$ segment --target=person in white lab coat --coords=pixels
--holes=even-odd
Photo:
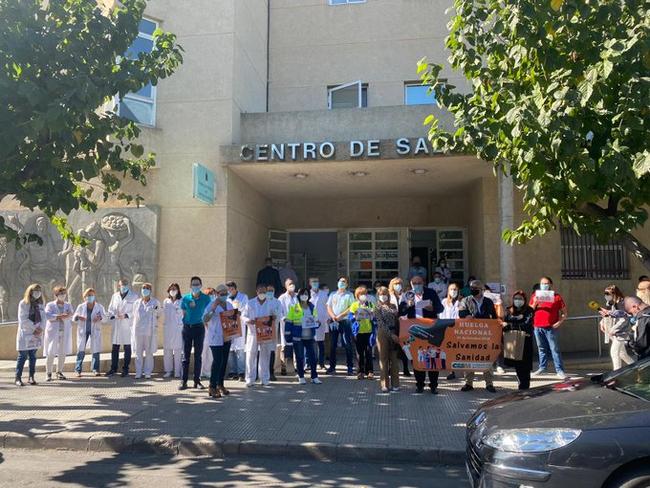
[[[245,381],[245,335],[246,327],[241,323],[242,329],[240,337],[232,339],[229,357],[230,370],[229,378],[233,380]],[[238,290],[237,284],[233,281],[225,283],[228,290],[228,301],[235,309],[242,311],[248,302],[248,296]]]
[[[92,354],[91,369],[95,376],[100,376],[100,353],[102,349],[101,325],[107,321],[107,315],[103,306],[96,302],[96,293],[93,288],[89,288],[84,291],[82,297],[85,301],[78,305],[73,316],[73,320],[76,324],[77,330],[77,355],[75,371],[78,377],[81,377],[83,361],[85,357],[86,349],[90,348]]]
[[[213,359],[213,357],[208,341],[204,340],[202,348],[202,352],[201,359],[202,357],[201,379],[209,379],[211,374]],[[205,288],[205,294],[207,294],[210,300],[210,304],[216,300],[216,289],[211,287]],[[204,322],[205,332],[207,332],[208,324]]]
[[[443,277],[440,272],[436,271],[433,276],[433,281],[428,284],[427,287],[433,290],[437,293],[439,299],[443,300],[447,295],[448,284],[445,282]]]
[[[278,297],[281,307],[281,311],[279,320],[280,334],[279,334],[281,346],[280,350],[281,370],[280,375],[287,375],[287,365],[293,364],[294,353],[293,350],[293,338],[291,328],[286,326],[286,318],[290,307],[299,303],[299,300],[296,291],[296,284],[291,278],[287,278],[284,282],[286,291]],[[272,380],[276,379],[272,375]],[[294,370],[296,369],[294,364]]]
[[[121,376],[124,377],[128,376],[132,350],[131,348],[132,322],[133,306],[138,297],[136,293],[132,291],[128,280],[122,278],[118,283],[118,290],[112,297],[108,309],[109,318],[112,322],[112,338],[111,367],[105,376],[112,376],[118,371],[119,352],[120,346],[123,346],[124,352],[124,361]]]
[[[136,370],[135,379],[140,379],[144,373],[145,379],[150,379],[153,371],[154,363],[154,355],[157,350],[157,324],[161,309],[160,303],[156,298],[152,297],[152,285],[149,283],[143,283],[141,291],[141,297],[135,302],[133,307],[132,330],[132,344],[135,357],[135,368]]]
[[[67,300],[67,291],[65,287],[61,286],[56,286],[53,290],[56,299],[46,304],[45,309],[45,315],[47,319],[44,338],[43,354],[46,359],[46,369],[47,381],[52,381],[52,376],[55,356],[58,359],[56,377],[60,380],[65,380],[66,378],[63,374],[66,355],[72,354],[72,319],[74,311],[71,304]]]
[[[320,282],[318,277],[309,277],[310,302],[315,308],[319,325],[315,332],[315,341],[317,349],[317,362],[321,369],[325,370],[325,339],[326,335],[329,331],[329,316],[327,310],[328,293],[320,288]]]
[[[163,377],[168,378],[173,375],[177,378],[181,378],[182,368],[182,355],[183,347],[182,334],[183,324],[182,320],[183,316],[183,312],[181,308],[181,302],[182,294],[178,283],[171,283],[167,290],[168,296],[163,303],[163,348],[164,352],[163,359],[165,373]]]
[[[257,375],[261,381],[262,385],[267,386],[270,384],[270,374],[269,370],[270,362],[270,352],[275,349],[276,340],[274,338],[266,342],[258,343],[256,325],[256,318],[269,317],[277,331],[279,315],[279,308],[274,301],[267,298],[267,287],[263,284],[258,284],[256,288],[257,298],[250,299],[242,312],[242,322],[247,326],[247,334],[245,347],[246,353],[246,386],[253,387]],[[257,359],[257,353],[259,350],[259,362]]]
[[[41,286],[38,284],[31,284],[25,291],[23,299],[20,302],[18,308],[18,324],[16,338],[16,348],[18,352],[15,379],[15,385],[23,387],[22,375],[25,362],[29,360],[29,384],[36,385],[35,377],[36,357],[36,350],[41,347],[44,329],[45,319],[44,301]]]
[[[232,304],[228,302],[228,290],[225,285],[221,284],[215,289],[216,299],[209,304],[204,313],[203,320],[207,324],[206,337],[206,343],[208,343],[213,357],[209,387],[208,393],[210,397],[217,398],[229,395],[229,391],[225,387],[224,380],[226,365],[228,357],[227,350],[224,339],[223,328],[220,314],[228,310],[233,310]]]

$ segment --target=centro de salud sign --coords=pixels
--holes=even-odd
[[[431,147],[426,137],[419,138],[400,138],[388,141],[376,139],[362,140],[354,140],[347,142],[307,142],[264,144],[245,144],[241,146],[239,157],[242,162],[298,161],[319,160],[329,160],[337,158],[337,149],[345,153],[341,159],[382,158],[382,143],[390,146],[390,152],[397,157],[422,156],[442,153]]]
[[[193,198],[209,205],[213,205],[215,201],[215,179],[214,174],[211,170],[199,163],[193,163]]]

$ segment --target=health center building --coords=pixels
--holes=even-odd
[[[422,57],[445,66],[441,75],[450,83],[467,90],[467,82],[449,68],[444,43],[452,0],[149,0],[138,41],[147,50],[156,26],[175,33],[184,49],[184,63],[171,78],[123,98],[118,109],[141,124],[145,149],[156,153],[157,166],[150,170],[145,189],[129,182],[125,189],[145,196],[144,210],[106,205],[96,214],[100,224],[93,226],[92,216],[78,217],[79,225],[97,238],[96,252],[116,276],[123,273],[135,282],[154,281],[155,294],[162,297],[169,283],[177,280],[186,291],[191,275],[199,274],[207,287],[233,279],[246,294],[254,291],[256,274],[269,254],[279,267],[289,259],[303,285],[312,274],[334,289],[338,274],[349,275],[352,286],[407,275],[412,256],[419,256],[430,277],[437,261],[444,257],[459,283],[473,275],[502,289],[507,304],[515,288],[529,292],[542,275],[550,275],[574,317],[594,314],[586,306],[590,300],[602,301],[603,286],[616,282],[626,293],[634,293],[637,276],[644,273],[642,266],[618,243],[598,244],[590,237],[559,230],[522,246],[511,247],[501,240],[501,232],[521,221],[522,198],[509,179],[495,177],[489,164],[471,155],[444,155],[432,150],[423,121],[431,112],[448,125],[451,119],[419,83],[415,65]],[[595,319],[566,323],[561,340],[565,351],[596,351],[599,341]],[[38,249],[30,259],[32,278],[38,270]],[[637,237],[650,241],[650,233],[644,228]],[[1,213],[16,211],[4,202]],[[54,234],[52,247],[63,246]]]

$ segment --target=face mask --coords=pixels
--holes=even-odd
[[[471,288],[471,290],[470,291],[472,296],[479,296],[481,292],[481,290],[476,288]]]
[[[611,303],[613,300],[613,299],[612,295],[604,295],[605,302],[607,303]]]
[[[57,299],[62,302],[65,301],[65,300],[67,296],[66,294],[59,294],[58,296],[57,294]]]
[[[295,292],[295,285],[293,284],[288,286],[287,291],[291,292]]]
[[[265,292],[261,292],[257,294],[258,299],[261,301],[265,300],[267,297],[267,293]]]
[[[541,283],[540,286],[540,290],[545,291],[551,290],[550,289],[550,284],[546,283]]]
[[[383,303],[384,303],[388,302],[389,298],[387,295],[379,295],[378,299]]]
[[[329,290],[328,288],[324,288],[323,290],[325,294],[329,294]]]
[[[214,302],[217,298],[216,295],[209,295],[210,302]]]
[[[222,303],[226,302],[228,297],[227,295],[219,295],[218,298],[218,300]]]
[[[458,295],[458,290],[456,289],[451,289],[449,293],[451,298],[456,298]]]
[[[400,284],[396,284],[394,287],[394,291],[398,293],[400,293],[402,290],[402,285]]]
[[[37,300],[42,297],[42,292],[40,291],[33,291],[32,293],[32,297]]]
[[[318,290],[319,286],[319,282],[315,282],[317,281],[311,283],[311,288],[314,290]]]
[[[413,285],[412,283],[412,287],[414,292],[419,294],[423,293],[424,286],[421,284],[417,284]]]
[[[129,287],[127,286],[122,286],[120,287],[120,291],[123,295],[124,294],[128,293],[129,289]]]
[[[191,287],[191,291],[195,294],[199,294],[201,291],[201,286],[196,286],[192,285]]]
[[[365,302],[367,299],[367,295],[364,294],[359,296],[359,301],[361,302]]]
[[[234,293],[230,293],[229,296],[231,299],[235,299],[237,295],[237,294],[236,290]]]
[[[171,289],[169,293],[172,298],[173,298],[177,297],[178,293],[178,290],[174,289]]]
[[[435,279],[434,277],[434,281],[437,285],[438,284],[441,282],[441,278],[440,277],[436,277]]]
[[[339,281],[337,285],[340,290],[348,288],[346,282],[342,281]]]
[[[525,303],[523,299],[515,299],[514,298],[513,303],[516,308],[520,308],[524,306]]]
[[[94,303],[96,299],[96,296],[94,295],[88,295],[86,298],[86,302],[89,303]]]
[[[300,298],[300,300],[304,302],[308,301],[309,297],[308,295],[301,295]]]
[[[141,292],[143,297],[149,297],[151,294],[151,290],[149,289],[142,289],[142,291]]]

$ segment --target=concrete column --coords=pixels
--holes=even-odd
[[[507,229],[512,229],[514,225],[514,194],[512,177],[500,173],[499,180],[499,206],[500,228],[501,233]],[[516,282],[516,268],[514,252],[514,247],[500,239],[500,281],[506,288],[506,297],[510,296],[515,290]],[[510,302],[506,298],[506,303]]]

